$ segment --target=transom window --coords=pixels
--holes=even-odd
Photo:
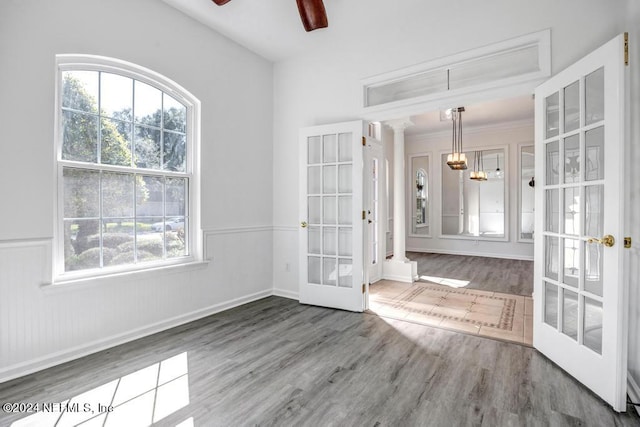
[[[100,58],[97,64],[66,64],[59,59],[58,122],[58,228],[58,273],[145,268],[150,265],[183,262],[192,256],[191,231],[194,163],[193,124],[193,103],[167,80],[145,70],[117,67],[123,63]]]

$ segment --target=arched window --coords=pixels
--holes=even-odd
[[[174,82],[154,72],[127,62],[102,57],[81,55],[57,55],[57,127],[56,150],[57,174],[56,278],[69,278],[193,261],[199,258],[198,217],[198,182],[197,169],[199,101]]]

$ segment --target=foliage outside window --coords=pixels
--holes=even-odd
[[[66,272],[91,269],[124,268],[171,262],[190,255],[189,228],[189,196],[192,176],[189,147],[189,110],[185,104],[157,86],[150,80],[142,80],[123,71],[92,66],[87,69],[63,69],[61,73],[59,108],[59,210],[61,217],[64,261],[62,271]]]

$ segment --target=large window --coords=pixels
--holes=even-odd
[[[133,65],[101,58],[83,58],[83,62],[65,61],[66,56],[58,57],[58,148],[57,152],[58,174],[58,274],[82,271],[86,273],[146,268],[155,264],[179,263],[191,259],[193,254],[194,193],[194,112],[197,102],[166,79]]]

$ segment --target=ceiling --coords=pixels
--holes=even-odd
[[[516,122],[533,121],[534,115],[534,102],[532,96],[523,96],[519,97],[504,99],[469,105],[464,105],[466,111],[462,113],[463,125],[463,131],[470,128],[494,126],[510,122]],[[433,111],[418,115],[412,116],[411,121],[415,124],[405,129],[405,136],[411,136],[432,133],[450,131],[452,127],[451,119],[442,121],[440,117],[440,111]]]
[[[218,6],[211,0],[162,0],[166,3],[196,20],[224,35],[263,57],[274,62],[295,56],[324,42],[330,36],[334,38],[336,32],[340,31],[339,20],[336,16],[340,13],[334,9],[339,8],[341,2],[325,2],[325,6],[329,20],[329,29],[321,29],[308,33],[304,30],[295,0],[239,0],[231,1],[223,6]]]
[[[294,0],[234,0],[223,6],[218,6],[211,0],[162,0],[167,4],[265,58],[273,62],[283,61],[328,46],[347,43],[351,39],[362,36],[371,26],[385,28],[375,23],[382,23],[390,19],[394,21],[411,19],[402,8],[389,8],[387,1],[355,0],[340,0],[324,1],[329,21],[329,27],[307,33],[304,29]],[[464,127],[489,126],[512,121],[533,120],[533,99],[529,96],[523,97],[465,106],[466,111],[463,116]],[[451,120],[441,121],[439,112],[435,111],[411,117],[415,125],[406,130],[407,136],[451,130]],[[408,35],[395,31],[385,33],[384,37],[399,43]],[[354,25],[363,22],[367,25],[353,29]],[[366,2],[366,8],[362,8],[362,1]]]

